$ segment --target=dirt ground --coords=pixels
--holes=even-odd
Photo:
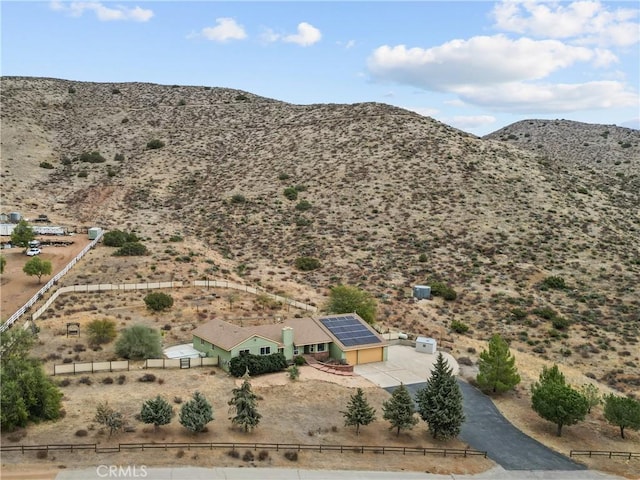
[[[75,235],[71,237],[65,237],[65,240],[73,240],[73,244],[69,246],[42,246],[41,258],[52,262],[52,276],[43,276],[39,284],[37,277],[30,277],[23,273],[22,268],[30,257],[26,256],[21,248],[3,249],[2,254],[7,260],[4,272],[0,278],[1,286],[1,295],[0,316],[3,322],[27,302],[31,297],[45,283],[65,267],[90,241],[86,235]]]

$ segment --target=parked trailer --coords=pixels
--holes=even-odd
[[[42,235],[65,235],[66,231],[65,227],[55,226],[32,226],[32,229],[35,234]]]
[[[0,224],[0,236],[10,236],[16,226],[16,224],[2,223],[4,224]]]

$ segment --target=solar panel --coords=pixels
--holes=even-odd
[[[362,324],[360,320],[354,316],[345,316],[343,317],[328,317],[320,319],[324,326],[346,347],[376,343],[381,343],[380,339],[372,333],[366,326]]]

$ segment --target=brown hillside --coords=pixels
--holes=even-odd
[[[640,386],[640,349],[637,342],[640,319],[640,162],[638,155],[640,131],[553,121],[529,135],[518,126],[483,140],[412,112],[381,104],[331,105],[292,105],[229,89],[141,84],[98,84],[49,79],[2,78],[2,209],[32,216],[41,212],[64,224],[137,230],[153,250],[151,257],[115,261],[96,259],[91,271],[82,273],[82,283],[104,280],[222,277],[238,278],[321,304],[330,285],[340,282],[358,284],[380,298],[379,323],[413,333],[438,331],[456,319],[472,326],[469,335],[483,340],[496,331],[506,334],[517,348],[572,366],[623,391],[633,392]],[[457,300],[414,303],[408,296],[411,286],[439,280],[449,284],[458,292]],[[572,323],[559,331],[533,310],[548,307]],[[302,255],[319,258],[323,267],[308,274],[295,270],[294,260]],[[563,277],[568,289],[542,290],[539,283],[550,275]],[[104,163],[81,162],[76,157],[97,150],[107,159]],[[289,201],[282,193],[289,186],[299,186],[298,199]],[[186,241],[166,246],[170,235],[181,234]],[[597,142],[597,150],[578,150],[575,145]],[[156,138],[166,145],[152,151],[145,146]],[[53,169],[39,168],[40,162],[51,162]],[[80,281],[74,272],[64,282]],[[566,148],[569,131],[573,148]],[[598,168],[598,159],[610,168]]]

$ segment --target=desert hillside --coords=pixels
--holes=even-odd
[[[82,273],[82,283],[131,278],[155,280],[224,277],[239,279],[322,305],[330,286],[339,282],[359,285],[379,298],[378,320],[382,327],[417,333],[446,332],[454,320],[471,326],[466,335],[484,340],[497,331],[509,337],[516,348],[581,369],[586,374],[628,393],[640,387],[640,131],[611,126],[536,120],[520,122],[481,139],[420,115],[384,104],[324,105],[292,105],[240,91],[201,86],[166,86],[140,83],[102,84],[50,79],[2,77],[2,211],[19,211],[27,217],[43,213],[63,225],[131,229],[140,233],[154,252],[149,257],[104,262]],[[413,284],[448,283],[458,294],[456,301],[433,300],[414,303],[409,295]],[[319,259],[322,267],[309,273],[296,270],[294,261],[303,255]],[[562,276],[565,289],[544,289],[544,278]],[[105,162],[82,161],[82,153],[99,152]],[[548,312],[567,321],[553,325]],[[154,139],[165,144],[160,148],[146,147]],[[180,236],[185,241],[168,243],[171,236]],[[79,281],[74,272],[64,282]]]

